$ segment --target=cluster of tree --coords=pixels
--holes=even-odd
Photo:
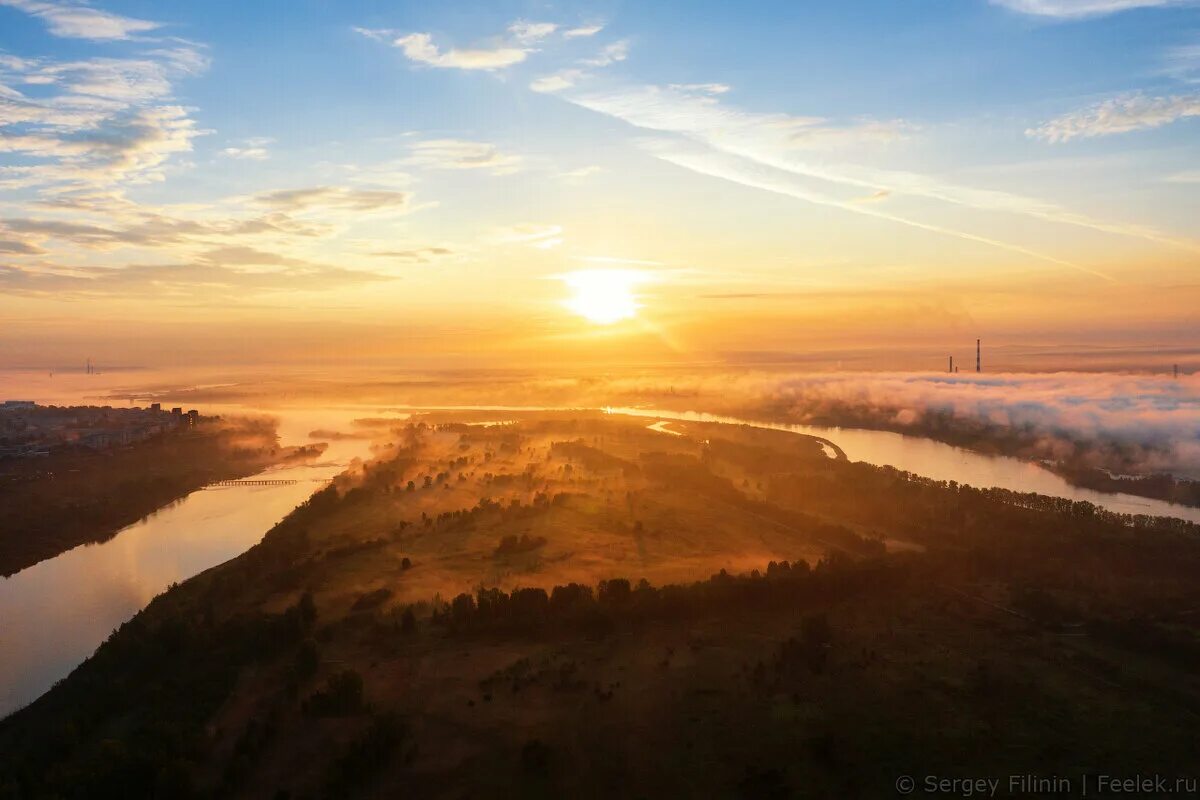
[[[503,536],[493,555],[500,557],[524,553],[539,549],[547,544],[547,539],[542,536],[530,537],[526,532],[519,537],[511,535]]]
[[[430,622],[456,632],[495,630],[531,631],[557,626],[601,634],[612,630],[619,624],[626,625],[654,619],[678,619],[759,609],[794,609],[807,603],[832,602],[865,591],[888,591],[906,579],[909,570],[908,561],[895,559],[854,559],[834,554],[810,568],[806,561],[770,563],[765,574],[755,571],[746,575],[730,575],[723,570],[706,581],[655,588],[644,579],[636,584],[621,578],[602,581],[595,587],[576,583],[556,586],[549,592],[541,588],[514,588],[510,593],[496,588],[481,588],[474,594],[460,593],[448,603],[433,606]]]
[[[814,439],[806,437],[796,437],[786,450],[777,446],[759,445],[733,441],[724,438],[712,437],[704,451],[706,458],[715,459],[733,464],[757,474],[781,472],[789,472],[795,469],[798,460],[814,460],[822,462],[828,459],[821,445]]]
[[[1137,476],[1131,475],[1114,475],[1106,470],[1078,464],[1057,464],[1050,466],[1052,470],[1074,485],[1104,492],[1132,494],[1195,507],[1200,505],[1200,481],[1180,478],[1164,473]]]
[[[1017,572],[1019,567],[1044,572],[1048,566],[1068,574],[1077,570],[1074,565],[1065,567],[1063,562],[1082,557],[1113,563],[1119,557],[1126,566],[1163,576],[1200,568],[1200,525],[1178,519],[1114,513],[1086,502],[995,488],[981,489],[949,481],[937,481],[890,468],[858,463],[830,462],[821,469],[771,476],[767,484],[767,498],[773,505],[810,514],[834,516],[852,523],[889,531],[892,536],[917,542],[931,548],[969,548],[995,565],[1006,564],[1005,572]]]
[[[588,445],[581,439],[570,441],[557,441],[552,444],[550,450],[550,456],[561,458],[576,462],[588,469],[595,472],[607,472],[618,471],[627,476],[633,476],[638,474],[640,470],[637,464],[613,455],[601,449]]]
[[[1194,578],[1200,568],[1200,526],[1178,519],[1114,514],[1089,503],[997,489],[980,489],[951,482],[935,481],[887,468],[831,461],[819,468],[769,477],[766,496],[771,505],[801,515],[833,517],[862,528],[885,531],[891,539],[916,543],[926,548],[922,560],[942,584],[964,586],[976,580],[1008,585],[1014,593],[1010,604],[1040,623],[1057,626],[1094,618],[1155,616],[1174,608],[1194,608],[1200,601]]]
[[[552,496],[546,493],[538,492],[530,503],[523,503],[520,498],[513,498],[506,504],[491,498],[484,497],[474,507],[442,512],[433,517],[428,516],[422,511],[422,524],[428,527],[444,527],[453,530],[467,529],[490,517],[497,517],[507,522],[517,521],[530,518],[552,506],[563,504],[570,497],[570,493],[557,493]]]
[[[393,592],[390,588],[384,587],[363,594],[356,599],[352,606],[352,611],[363,611],[375,608],[381,605],[393,596]]]

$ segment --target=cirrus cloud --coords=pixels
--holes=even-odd
[[[373,29],[355,28],[357,32],[372,39],[385,42],[401,50],[407,59],[416,63],[435,68],[491,71],[505,68],[524,61],[530,52],[527,41],[519,40],[513,43],[501,43],[491,47],[441,49],[433,40],[432,33],[418,32],[398,35],[393,31]]]
[[[1041,17],[1060,19],[1079,19],[1107,15],[1135,9],[1185,5],[1193,0],[992,0],[993,4],[1021,13]]]
[[[484,142],[454,139],[437,139],[416,142],[409,147],[411,155],[407,160],[408,164],[434,169],[453,170],[488,170],[494,175],[507,175],[518,171],[523,163],[520,156],[502,152],[496,145]]]
[[[1151,97],[1140,93],[1109,99],[1086,108],[1065,114],[1026,131],[1027,136],[1053,143],[1064,143],[1077,138],[1091,138],[1156,128],[1187,118],[1200,116],[1200,94]]]
[[[0,5],[12,7],[41,19],[45,21],[51,33],[59,37],[98,40],[114,40],[127,39],[136,34],[151,31],[161,27],[160,23],[122,16],[75,3],[45,2],[41,0],[0,0]]]

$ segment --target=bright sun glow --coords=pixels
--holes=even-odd
[[[646,280],[644,273],[632,270],[582,270],[560,276],[573,293],[565,302],[566,308],[594,323],[606,325],[634,317],[640,307],[633,288]]]

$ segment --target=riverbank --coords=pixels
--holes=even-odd
[[[286,447],[279,444],[275,423],[267,419],[234,419],[205,421],[194,427],[166,432],[127,446],[100,453],[83,448],[64,449],[42,458],[6,459],[0,467],[0,576],[8,576],[79,545],[106,541],[125,527],[215,481],[247,477],[284,462],[320,456],[323,447]]]
[[[0,580],[0,630],[11,647],[0,647],[0,717],[31,702],[89,657],[113,630],[129,620],[165,589],[243,553],[261,539],[263,534],[319,488],[371,452],[370,440],[356,438],[332,441],[319,458],[288,458],[267,468],[263,476],[281,482],[267,486],[235,481],[225,485],[207,485],[168,503],[101,542],[72,548]],[[356,411],[341,413],[324,409],[275,409],[203,406],[208,412],[227,418],[270,418],[287,453],[316,452],[307,432],[320,428],[347,430]]]
[[[1200,481],[1159,471],[1147,472],[1140,466],[1155,455],[1150,447],[1119,446],[1111,442],[1099,442],[1071,436],[1061,431],[1052,436],[1030,429],[988,424],[950,414],[927,414],[918,420],[906,421],[898,408],[891,417],[852,409],[828,410],[820,414],[796,414],[789,411],[736,406],[717,415],[744,419],[748,422],[814,428],[887,433],[936,442],[989,457],[1002,457],[1020,460],[1052,472],[1073,487],[1107,494],[1135,496],[1191,508],[1200,508]]]

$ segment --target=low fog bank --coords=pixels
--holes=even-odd
[[[1200,477],[1200,377],[1186,376],[1178,379],[1101,373],[1003,374],[823,373],[785,376],[754,374],[720,376],[681,383],[613,386],[618,392],[660,397],[677,407],[683,395],[698,410],[777,421],[883,429],[926,436],[972,448],[1121,473],[1170,472],[1181,476]]]
[[[392,413],[416,407],[489,406],[498,411],[516,408],[596,408],[606,406],[634,406],[715,413],[767,421],[879,429],[926,436],[975,450],[1057,462],[1073,468],[1100,469],[1116,474],[1168,473],[1200,478],[1200,375],[1179,377],[1087,372],[1058,373],[800,372],[779,369],[735,370],[722,366],[626,371],[587,375],[508,370],[423,372],[383,371],[338,375],[323,373],[216,381],[172,389],[159,383],[151,395],[133,388],[115,395],[138,403],[151,399],[197,407],[216,402],[243,403],[261,408],[307,404],[325,406],[352,403],[374,412]]]

